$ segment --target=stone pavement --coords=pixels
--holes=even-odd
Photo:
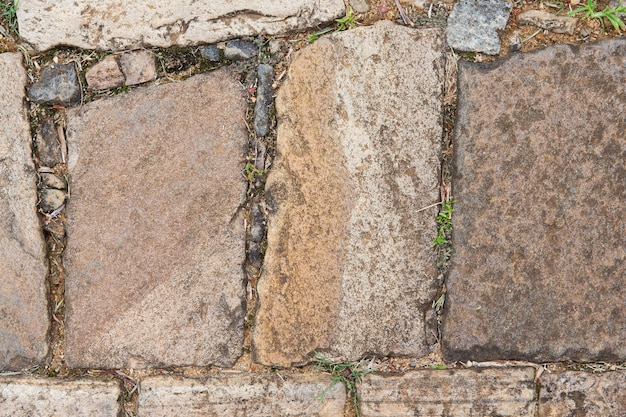
[[[63,415],[106,416],[353,416],[355,394],[361,416],[626,416],[625,208],[626,152],[626,38],[616,38],[589,45],[561,45],[484,64],[459,61],[452,180],[454,201],[452,253],[447,271],[432,243],[438,229],[438,203],[450,188],[441,160],[451,157],[442,120],[456,68],[446,50],[444,30],[410,28],[386,21],[326,36],[292,54],[289,41],[259,46],[247,40],[228,45],[241,51],[224,59],[224,44],[210,45],[193,71],[167,74],[165,59],[178,50],[126,51],[136,47],[194,45],[315,26],[347,13],[341,1],[261,2],[184,2],[175,10],[136,2],[125,8],[101,3],[23,0],[18,15],[22,37],[40,51],[62,44],[103,50],[94,60],[69,59],[61,50],[38,78],[19,53],[0,53],[0,175],[0,204],[4,209],[0,238],[0,416]],[[336,364],[333,378],[311,367],[315,353],[330,362],[359,362],[346,368]],[[54,258],[43,237],[65,239],[63,259]],[[64,287],[63,303],[52,303],[52,285]],[[62,262],[62,278],[52,276],[49,261]],[[272,81],[276,87],[275,119],[272,104]],[[54,377],[61,362],[67,377]]]

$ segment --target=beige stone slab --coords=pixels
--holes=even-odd
[[[67,208],[67,247],[64,260],[66,271],[66,359],[69,366],[108,368],[183,365],[232,365],[242,352],[244,307],[243,264],[245,257],[243,220],[238,215],[240,205],[245,197],[246,184],[241,172],[246,150],[248,136],[244,121],[246,105],[241,86],[226,68],[175,83],[136,89],[128,93],[92,102],[69,112],[67,133],[71,196]]]
[[[122,394],[119,383],[115,381],[101,381],[88,379],[78,380],[66,380],[58,378],[12,377],[0,377],[0,417],[52,417],[65,416],[88,417],[117,417],[121,411],[118,400]]]
[[[211,43],[233,38],[263,34],[272,35],[319,26],[345,14],[344,0],[184,0],[173,2],[157,2],[142,0],[123,2],[112,0],[91,1],[87,0],[20,0],[17,14],[20,36],[40,50],[45,50],[58,45],[68,45],[89,49],[129,49],[146,46],[168,47],[173,46],[185,46],[202,43]]]
[[[586,372],[576,372],[572,371],[558,374],[543,374],[540,381],[541,388],[539,395],[539,417],[591,417],[622,416],[626,415],[626,372],[622,371],[594,374]]]
[[[138,407],[138,417],[167,417],[175,415],[183,415],[189,417],[253,416],[300,417],[342,417],[345,403],[345,387],[339,383],[332,386],[330,378],[326,376],[300,375],[286,375],[281,378],[276,374],[235,374],[214,376],[204,379],[187,379],[172,377],[153,377],[144,379],[141,384]]]
[[[0,370],[10,369],[14,370],[43,361],[48,349],[46,338],[49,325],[46,286],[47,263],[44,240],[37,213],[36,175],[32,158],[30,127],[25,102],[26,72],[22,65],[22,55],[18,53],[0,53],[0,78],[2,82],[0,89],[0,214],[0,300]]]
[[[479,368],[475,369],[429,370],[410,372],[401,376],[388,376],[372,374],[366,375],[358,387],[360,395],[360,411],[362,417],[400,417],[404,416],[455,417],[480,417],[487,416],[534,417],[536,410],[536,394],[533,368]]]
[[[441,42],[438,31],[412,29],[381,21],[373,26],[351,30],[323,38],[299,52],[293,61],[277,99],[278,127],[278,155],[265,187],[269,210],[268,244],[263,273],[258,285],[259,305],[253,337],[253,355],[261,363],[285,366],[305,362],[312,350],[324,350],[332,356],[353,360],[366,353],[409,355],[423,355],[429,352],[435,335],[431,304],[434,296],[437,272],[431,243],[436,231],[436,208],[416,211],[439,200],[439,161],[441,126],[443,60]]]
[[[535,361],[626,361],[626,286],[623,281],[626,276],[626,205],[620,203],[626,200],[626,122],[624,107],[626,96],[626,39],[617,37],[597,43],[576,46],[558,45],[529,53],[511,55],[506,59],[487,64],[464,63],[459,66],[457,121],[455,126],[453,190],[456,202],[453,220],[453,246],[442,332],[442,347],[445,358],[451,361],[513,359]]]

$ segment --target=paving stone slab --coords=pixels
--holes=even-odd
[[[113,381],[102,381],[86,379],[80,380],[68,380],[47,378],[25,377],[0,377],[0,417],[29,417],[33,416],[42,417],[72,416],[83,417],[116,417],[120,415],[121,411],[118,401],[121,395],[120,383]]]
[[[539,417],[589,417],[622,416],[626,415],[626,372],[609,372],[602,374],[592,374],[584,372],[576,372],[572,371],[558,374],[543,374],[541,378],[541,387],[539,395]]]
[[[617,38],[605,42],[582,46],[561,45],[483,65],[469,63],[460,65],[453,185],[456,200],[453,239],[455,249],[448,279],[443,338],[444,356],[450,360],[524,359],[537,362],[573,360],[586,361],[626,359],[626,287],[623,280],[626,275],[626,206],[620,202],[626,201],[626,119],[623,112],[626,99],[626,38]]]
[[[401,376],[389,376],[373,374],[366,375],[358,387],[360,398],[360,413],[362,417],[398,417],[405,416],[478,417],[489,416],[534,417],[536,410],[536,393],[533,368],[478,368],[476,369],[428,370],[411,372]]]
[[[190,417],[221,416],[332,417],[342,417],[345,403],[345,386],[339,383],[332,385],[328,376],[299,375],[279,377],[275,374],[263,374],[257,375],[244,374],[240,375],[218,375],[203,379],[187,379],[172,377],[153,377],[142,380],[138,404],[138,416],[165,417],[176,415],[184,415]]]
[[[25,89],[27,78],[20,53],[0,53],[0,77],[3,81],[0,90],[0,213],[0,309],[0,370],[7,369],[15,370],[43,360],[47,353],[47,336],[48,326],[47,299],[45,283],[47,264],[44,240],[37,213],[36,175],[32,158],[30,127],[25,106]]]
[[[39,50],[44,50],[60,45],[69,45],[87,49],[119,50],[150,46],[164,47],[192,45],[202,43],[212,43],[228,39],[261,34],[272,35],[319,26],[345,14],[344,0],[235,0],[185,0],[174,2],[155,2],[143,0],[121,3],[116,0],[105,0],[96,2],[89,0],[59,0],[52,2],[45,0],[20,0],[17,13],[20,36]]]
[[[346,360],[354,360],[366,353],[409,355],[423,355],[429,352],[436,326],[431,315],[437,272],[431,243],[435,232],[436,208],[416,212],[438,200],[439,157],[441,134],[442,52],[441,41],[436,30],[415,30],[384,21],[370,27],[354,29],[327,37],[300,51],[290,67],[287,80],[279,92],[276,105],[278,114],[278,155],[266,187],[269,213],[268,244],[263,273],[258,286],[259,306],[253,338],[253,354],[260,363],[284,366],[305,361],[313,350],[322,350]]]
[[[129,93],[93,102],[68,113],[69,170],[71,179],[71,198],[67,207],[66,294],[66,359],[70,367],[126,367],[217,364],[229,367],[241,355],[243,337],[244,297],[242,264],[245,258],[243,221],[236,215],[245,195],[246,186],[241,171],[247,145],[247,132],[244,122],[246,104],[241,87],[228,70],[224,69],[176,83],[137,89]]]

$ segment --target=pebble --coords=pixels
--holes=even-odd
[[[368,12],[370,8],[368,2],[365,0],[349,0],[349,3],[353,10],[358,13],[364,13]]]
[[[119,57],[119,64],[122,72],[125,78],[125,84],[129,86],[140,84],[155,80],[157,76],[155,57],[154,53],[144,50],[143,50],[126,53]]]
[[[219,62],[220,60],[220,52],[219,47],[218,49],[216,45],[207,45],[200,49],[200,53],[203,58],[207,59],[211,62]]]
[[[249,243],[248,254],[248,259],[251,264],[256,268],[259,269],[261,265],[262,261],[262,257],[261,248],[259,244],[255,242],[251,242]]]
[[[258,67],[258,83],[255,110],[254,128],[257,136],[263,137],[267,136],[270,130],[271,123],[270,116],[270,107],[273,100],[273,95],[274,91],[272,85],[274,81],[274,70],[272,66],[267,64],[260,64]]]
[[[35,145],[37,157],[42,166],[53,167],[58,164],[62,163],[62,157],[61,150],[57,128],[51,117],[43,121],[36,131],[35,140]]]
[[[60,64],[54,63],[43,69],[41,76],[39,81],[33,84],[28,93],[30,100],[38,104],[45,105],[55,105],[70,106],[79,103],[81,99],[81,88],[75,64],[71,61],[70,63]]]
[[[251,215],[250,240],[254,242],[261,243],[264,237],[265,233],[265,220],[262,212],[260,208],[258,202],[252,206]]]
[[[107,56],[101,61],[93,66],[86,72],[85,76],[88,88],[91,90],[102,90],[124,86],[125,78],[120,68],[117,60],[114,55]]]
[[[516,21],[520,24],[537,26],[537,27],[557,33],[562,33],[573,34],[577,23],[577,19],[573,17],[559,16],[546,12],[538,10],[529,10],[519,14]]]
[[[258,49],[254,43],[249,41],[237,40],[227,42],[226,46],[224,50],[224,56],[226,59],[236,61],[249,59],[253,57],[258,53]]]
[[[61,190],[67,190],[67,185],[66,180],[54,174],[50,173],[41,173],[40,176],[42,184],[46,188],[51,188]]]
[[[66,195],[64,191],[56,189],[49,188],[45,188],[40,191],[41,207],[44,212],[48,213],[52,212],[60,207],[65,203]]]
[[[461,51],[480,52],[490,55],[497,55],[500,51],[500,40],[497,30],[505,29],[513,4],[504,0],[462,0],[454,6],[448,19],[447,38],[448,44],[453,48]]]

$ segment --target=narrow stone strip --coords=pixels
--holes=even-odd
[[[18,19],[21,37],[38,49],[45,50],[58,45],[69,45],[89,49],[130,49],[146,46],[168,47],[173,46],[186,46],[201,43],[211,43],[227,39],[260,34],[272,35],[294,30],[302,30],[329,22],[345,13],[344,0],[303,0],[281,1],[257,0],[253,1],[211,0],[186,0],[174,2],[154,2],[143,0],[121,3],[116,0],[106,0],[95,2],[88,0],[57,0],[52,3],[46,0],[21,0],[19,4]]]
[[[116,417],[120,415],[120,406],[118,400],[121,394],[119,383],[112,381],[102,381],[85,379],[79,380],[67,380],[46,378],[24,377],[0,377],[0,416],[13,417],[46,417],[69,416],[94,417]]]
[[[429,416],[434,417],[454,416],[473,417],[493,416],[534,417],[536,409],[536,394],[533,368],[488,368],[490,369],[431,370],[415,371],[402,376],[366,375],[359,386],[361,417]]]
[[[18,53],[0,54],[0,78],[2,82],[0,89],[0,370],[16,370],[42,361],[49,350],[46,339],[49,323],[45,282],[47,270],[47,264],[44,239],[37,213],[37,194],[35,169],[32,158],[30,129],[25,103],[26,72],[22,65],[22,55]]]
[[[254,415],[254,416],[327,417],[342,417],[345,400],[345,387],[341,384],[331,385],[331,379],[325,376],[299,375],[281,377],[276,374],[244,375],[218,375],[203,379],[186,379],[178,377],[153,377],[142,380],[138,408],[138,417],[167,417],[177,415],[183,415],[189,417]]]

